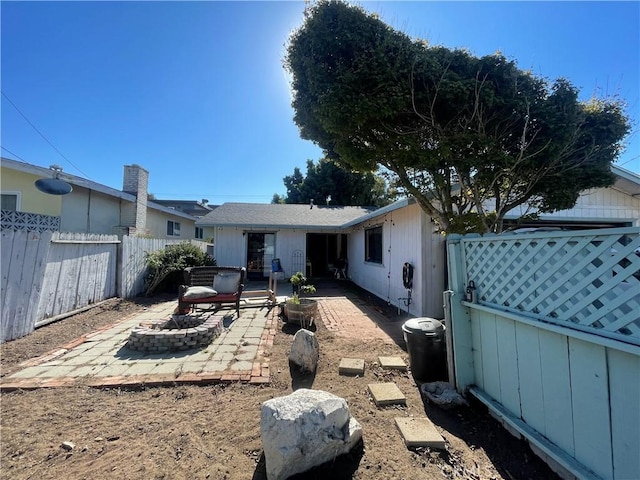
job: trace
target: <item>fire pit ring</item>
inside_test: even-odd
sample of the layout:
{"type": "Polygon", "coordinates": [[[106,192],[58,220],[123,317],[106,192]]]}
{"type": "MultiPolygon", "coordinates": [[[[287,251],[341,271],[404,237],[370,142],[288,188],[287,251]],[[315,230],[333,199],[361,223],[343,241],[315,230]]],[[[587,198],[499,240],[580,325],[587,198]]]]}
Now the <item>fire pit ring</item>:
{"type": "Polygon", "coordinates": [[[224,331],[223,316],[210,316],[204,321],[199,317],[187,315],[172,315],[170,319],[156,320],[143,323],[133,328],[125,347],[129,349],[142,352],[163,352],[188,350],[208,345],[224,331]]]}

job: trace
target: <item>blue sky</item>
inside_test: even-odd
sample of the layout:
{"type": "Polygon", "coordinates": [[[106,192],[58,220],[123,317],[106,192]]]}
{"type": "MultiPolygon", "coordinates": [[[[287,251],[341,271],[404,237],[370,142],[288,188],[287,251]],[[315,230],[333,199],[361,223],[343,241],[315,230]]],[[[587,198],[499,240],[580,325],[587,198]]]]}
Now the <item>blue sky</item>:
{"type": "MultiPolygon", "coordinates": [[[[149,191],[158,198],[207,199],[212,205],[231,201],[269,203],[274,193],[286,194],[282,179],[297,166],[304,172],[307,159],[318,160],[323,152],[310,142],[301,140],[293,120],[288,83],[282,64],[288,34],[302,23],[304,1],[260,2],[233,1],[167,2],[33,2],[1,1],[2,156],[46,167],[58,163],[65,171],[118,189],[122,187],[123,164],[138,163],[150,171],[149,191]],[[40,131],[55,149],[33,127],[40,131]]],[[[465,47],[478,56],[500,51],[523,68],[550,79],[566,77],[581,90],[582,99],[597,95],[617,95],[626,101],[634,124],[627,149],[617,162],[626,169],[640,173],[640,2],[359,2],[367,11],[379,13],[382,20],[407,34],[450,47],[465,47]]]]}

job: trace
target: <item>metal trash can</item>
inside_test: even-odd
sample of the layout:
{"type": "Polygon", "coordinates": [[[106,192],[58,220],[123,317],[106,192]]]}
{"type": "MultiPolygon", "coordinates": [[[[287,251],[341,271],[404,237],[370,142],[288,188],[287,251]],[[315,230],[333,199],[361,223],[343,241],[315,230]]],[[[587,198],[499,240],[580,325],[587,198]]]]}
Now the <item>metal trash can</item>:
{"type": "Polygon", "coordinates": [[[442,381],[448,381],[446,357],[445,327],[443,323],[433,318],[421,317],[411,319],[405,322],[402,327],[403,335],[408,351],[412,375],[414,379],[425,382],[442,381]]]}

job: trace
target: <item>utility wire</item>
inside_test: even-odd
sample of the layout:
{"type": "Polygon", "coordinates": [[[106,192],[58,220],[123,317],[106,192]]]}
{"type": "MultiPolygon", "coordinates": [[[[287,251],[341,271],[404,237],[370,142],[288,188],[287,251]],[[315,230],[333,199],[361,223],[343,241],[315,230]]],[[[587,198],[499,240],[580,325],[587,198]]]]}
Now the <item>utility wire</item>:
{"type": "Polygon", "coordinates": [[[25,163],[29,163],[22,159],[21,157],[14,153],[10,150],[3,146],[0,147],[7,152],[25,163]]]}
{"type": "Polygon", "coordinates": [[[15,109],[27,122],[52,148],[64,159],[86,178],[89,179],[91,178],[81,170],[54,146],[52,142],[29,120],[26,116],[14,103],[2,90],[2,95],[15,109]]]}

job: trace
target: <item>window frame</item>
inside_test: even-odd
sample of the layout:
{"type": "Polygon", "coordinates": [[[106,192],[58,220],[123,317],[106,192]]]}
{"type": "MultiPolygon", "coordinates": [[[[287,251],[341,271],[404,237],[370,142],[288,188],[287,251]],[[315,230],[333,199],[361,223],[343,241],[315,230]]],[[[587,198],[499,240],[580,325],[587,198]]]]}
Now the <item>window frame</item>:
{"type": "Polygon", "coordinates": [[[180,222],[175,221],[171,220],[167,220],[167,236],[178,237],[182,236],[180,232],[181,230],[180,226],[181,228],[180,222]]]}
{"type": "Polygon", "coordinates": [[[204,237],[204,231],[203,227],[201,227],[195,226],[195,234],[194,238],[197,239],[203,239],[204,237]]]}
{"type": "Polygon", "coordinates": [[[364,229],[364,238],[365,244],[364,246],[365,262],[379,265],[383,265],[383,253],[384,249],[383,230],[383,224],[379,224],[364,229]],[[372,255],[372,249],[375,249],[374,255],[372,255]],[[379,237],[379,242],[374,240],[379,237]]]}
{"type": "Polygon", "coordinates": [[[21,211],[21,202],[22,192],[20,191],[4,191],[4,189],[1,193],[2,196],[14,196],[16,199],[16,206],[14,211],[19,212],[21,211]]]}

